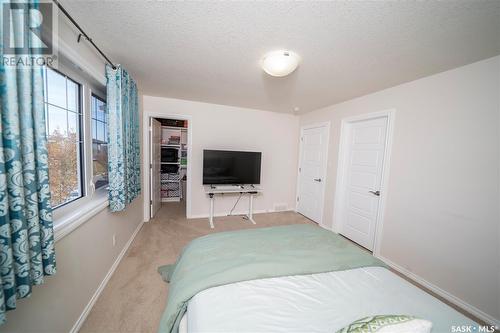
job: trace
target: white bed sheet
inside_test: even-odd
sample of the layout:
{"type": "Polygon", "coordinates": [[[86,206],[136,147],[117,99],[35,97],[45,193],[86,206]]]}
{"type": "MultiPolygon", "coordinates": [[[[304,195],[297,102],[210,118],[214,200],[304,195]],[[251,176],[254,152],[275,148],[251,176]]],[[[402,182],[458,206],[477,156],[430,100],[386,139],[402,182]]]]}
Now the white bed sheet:
{"type": "Polygon", "coordinates": [[[451,325],[477,325],[472,321],[442,302],[384,268],[378,267],[368,267],[344,271],[264,279],[241,282],[208,289],[199,293],[189,301],[187,312],[181,322],[179,332],[333,332],[362,317],[380,314],[404,314],[413,315],[433,322],[433,332],[451,332],[451,325]]]}

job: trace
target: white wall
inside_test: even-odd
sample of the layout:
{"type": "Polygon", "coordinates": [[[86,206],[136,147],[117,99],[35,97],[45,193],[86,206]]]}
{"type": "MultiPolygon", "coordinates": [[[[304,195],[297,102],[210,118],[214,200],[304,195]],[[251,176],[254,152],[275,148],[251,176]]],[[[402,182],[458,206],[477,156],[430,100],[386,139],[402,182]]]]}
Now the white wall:
{"type": "Polygon", "coordinates": [[[62,12],[59,12],[58,19],[58,51],[59,55],[70,59],[78,65],[78,70],[82,70],[102,85],[106,85],[105,72],[105,62],[98,52],[93,48],[89,42],[82,38],[80,43],[77,42],[79,31],[71,23],[62,12]]]}
{"type": "Polygon", "coordinates": [[[315,111],[299,117],[301,125],[330,120],[332,124],[329,151],[328,174],[324,219],[331,227],[336,222],[332,221],[341,121],[345,117],[395,108],[396,114],[386,210],[382,236],[381,255],[398,265],[474,307],[487,318],[500,320],[500,274],[499,237],[500,219],[499,212],[500,100],[500,57],[496,57],[315,111]]]}
{"type": "MultiPolygon", "coordinates": [[[[110,213],[107,208],[103,210],[56,243],[55,247],[56,251],[57,273],[52,277],[46,277],[45,284],[34,287],[31,297],[18,301],[16,310],[7,312],[7,322],[0,327],[0,332],[9,332],[58,333],[69,332],[77,321],[108,272],[143,219],[143,198],[141,194],[123,213],[110,213]],[[116,234],[116,246],[112,245],[112,236],[116,234]]],[[[73,27],[69,25],[64,17],[59,15],[59,33],[65,44],[76,53],[80,67],[92,69],[90,74],[98,82],[102,83],[104,79],[104,64],[100,58],[86,42],[76,43],[77,35],[73,27]]]]}
{"type": "MultiPolygon", "coordinates": [[[[192,133],[192,151],[191,170],[192,174],[191,217],[200,217],[207,216],[209,211],[209,200],[204,192],[202,184],[202,159],[203,149],[220,149],[258,151],[262,151],[262,164],[261,181],[264,193],[256,197],[254,208],[256,212],[273,211],[275,204],[286,204],[290,210],[295,208],[296,169],[298,154],[298,117],[293,115],[182,100],[156,97],[144,96],[144,116],[151,114],[158,116],[177,115],[190,116],[192,120],[190,126],[192,133]]],[[[238,197],[226,195],[222,197],[218,196],[215,202],[215,213],[219,215],[227,215],[238,197]]],[[[247,208],[247,199],[243,198],[235,209],[235,213],[244,212],[247,208]]],[[[144,164],[148,164],[146,155],[144,164]]]]}
{"type": "Polygon", "coordinates": [[[138,198],[122,213],[111,213],[106,209],[102,211],[68,235],[56,243],[57,274],[52,277],[47,277],[44,285],[34,287],[31,297],[19,301],[17,310],[7,312],[7,322],[0,328],[0,332],[39,333],[65,333],[70,331],[129,239],[142,220],[142,198],[138,198]],[[116,247],[112,246],[112,234],[116,234],[116,247]]]}

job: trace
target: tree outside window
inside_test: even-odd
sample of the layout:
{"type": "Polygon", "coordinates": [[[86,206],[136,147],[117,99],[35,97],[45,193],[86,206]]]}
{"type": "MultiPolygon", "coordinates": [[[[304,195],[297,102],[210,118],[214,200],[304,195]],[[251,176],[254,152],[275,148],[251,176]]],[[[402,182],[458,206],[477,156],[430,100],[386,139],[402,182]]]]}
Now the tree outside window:
{"type": "Polygon", "coordinates": [[[56,208],[83,196],[83,173],[82,160],[83,144],[81,132],[82,115],[81,110],[80,95],[81,85],[66,76],[48,67],[44,67],[44,102],[45,106],[48,146],[49,170],[52,206],[56,208]]]}

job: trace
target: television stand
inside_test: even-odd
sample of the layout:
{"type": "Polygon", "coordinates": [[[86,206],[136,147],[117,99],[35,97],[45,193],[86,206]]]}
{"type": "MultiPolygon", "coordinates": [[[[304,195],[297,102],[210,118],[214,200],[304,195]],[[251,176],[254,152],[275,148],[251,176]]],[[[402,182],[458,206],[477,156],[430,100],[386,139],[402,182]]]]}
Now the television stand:
{"type": "Polygon", "coordinates": [[[245,217],[254,224],[256,224],[253,218],[253,199],[255,195],[262,192],[262,190],[259,186],[250,185],[226,186],[228,185],[221,186],[217,186],[209,185],[204,187],[205,189],[205,193],[209,196],[210,200],[209,222],[212,229],[214,228],[214,203],[216,194],[234,194],[238,193],[243,194],[249,194],[249,202],[248,213],[245,217]]]}

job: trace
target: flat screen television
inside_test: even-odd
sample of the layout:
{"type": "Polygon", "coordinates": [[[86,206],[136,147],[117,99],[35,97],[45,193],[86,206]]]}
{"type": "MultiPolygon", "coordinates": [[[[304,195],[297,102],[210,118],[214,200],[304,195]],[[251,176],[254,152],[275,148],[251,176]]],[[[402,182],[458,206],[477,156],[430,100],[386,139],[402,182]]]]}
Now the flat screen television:
{"type": "Polygon", "coordinates": [[[235,184],[241,185],[248,184],[260,184],[261,164],[261,152],[228,151],[220,150],[203,150],[203,185],[219,185],[224,184],[228,185],[235,184]]]}

